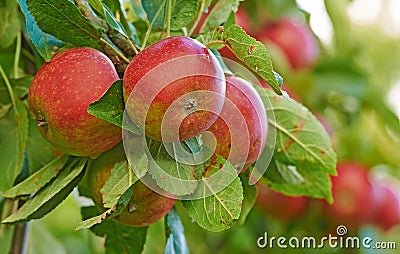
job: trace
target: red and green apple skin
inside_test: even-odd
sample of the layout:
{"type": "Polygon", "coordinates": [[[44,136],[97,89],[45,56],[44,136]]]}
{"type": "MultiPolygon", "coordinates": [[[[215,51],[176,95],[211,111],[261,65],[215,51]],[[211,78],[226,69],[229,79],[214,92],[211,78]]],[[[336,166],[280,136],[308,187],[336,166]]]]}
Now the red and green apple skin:
{"type": "Polygon", "coordinates": [[[176,35],[160,41],[148,47],[139,53],[129,64],[124,75],[123,93],[129,117],[140,126],[145,128],[145,134],[154,140],[168,142],[182,141],[201,134],[214,123],[223,106],[226,87],[223,71],[216,58],[205,46],[193,39],[176,35]],[[170,116],[166,118],[166,111],[172,109],[170,116]]]}
{"type": "Polygon", "coordinates": [[[247,81],[239,77],[231,76],[226,76],[226,101],[221,113],[217,120],[208,130],[213,134],[216,139],[216,148],[214,153],[219,155],[228,160],[233,164],[240,164],[248,166],[254,163],[259,157],[265,147],[268,130],[268,122],[266,112],[261,98],[253,86],[247,81]]]}
{"type": "Polygon", "coordinates": [[[37,121],[41,135],[53,146],[58,150],[71,155],[96,157],[101,153],[115,146],[121,139],[121,128],[91,115],[87,111],[89,104],[100,99],[110,86],[119,79],[116,71],[111,61],[100,51],[90,48],[72,48],[55,55],[50,62],[43,65],[34,77],[29,90],[28,99],[30,111],[37,121]]]}
{"type": "MultiPolygon", "coordinates": [[[[172,198],[166,197],[155,192],[140,181],[139,179],[134,185],[133,190],[133,194],[127,206],[127,208],[114,218],[118,222],[127,226],[146,226],[156,222],[166,215],[173,206],[176,200],[172,198]]],[[[102,195],[103,194],[101,190],[111,173],[111,171],[115,164],[126,160],[124,149],[122,143],[112,149],[100,155],[97,159],[93,160],[88,172],[88,185],[91,195],[90,195],[94,202],[100,209],[104,210],[102,195]]]]}

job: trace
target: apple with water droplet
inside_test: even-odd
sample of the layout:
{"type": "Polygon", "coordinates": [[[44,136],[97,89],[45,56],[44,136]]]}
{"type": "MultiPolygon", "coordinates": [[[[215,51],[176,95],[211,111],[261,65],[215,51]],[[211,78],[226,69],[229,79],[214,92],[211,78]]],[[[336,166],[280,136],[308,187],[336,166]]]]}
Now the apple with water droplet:
{"type": "Polygon", "coordinates": [[[205,46],[193,39],[180,36],[175,36],[159,41],[140,52],[129,64],[124,75],[123,91],[126,104],[126,109],[130,118],[141,127],[145,129],[145,134],[154,140],[168,142],[182,141],[198,135],[208,129],[215,121],[223,106],[226,86],[223,71],[215,56],[205,46]]]}
{"type": "Polygon", "coordinates": [[[58,150],[71,155],[96,157],[101,153],[115,146],[121,139],[121,129],[115,125],[91,115],[87,111],[89,104],[100,99],[112,84],[119,79],[116,71],[111,61],[100,51],[90,48],[74,48],[62,52],[54,56],[49,63],[44,64],[36,74],[31,84],[28,95],[28,99],[30,111],[37,121],[40,132],[47,141],[58,150]]]}

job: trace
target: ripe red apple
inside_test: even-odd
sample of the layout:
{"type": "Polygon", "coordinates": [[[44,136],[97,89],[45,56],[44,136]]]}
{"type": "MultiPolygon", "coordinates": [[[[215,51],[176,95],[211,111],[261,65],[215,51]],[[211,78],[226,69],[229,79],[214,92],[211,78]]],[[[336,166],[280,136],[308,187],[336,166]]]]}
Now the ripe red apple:
{"type": "Polygon", "coordinates": [[[362,165],[357,162],[346,161],[337,164],[337,171],[338,175],[331,178],[332,180],[332,191],[334,202],[330,205],[326,203],[324,207],[324,214],[328,222],[345,225],[351,227],[356,228],[362,225],[368,221],[371,215],[371,211],[373,210],[373,191],[372,186],[368,178],[368,170],[362,165]]]}
{"type": "Polygon", "coordinates": [[[144,126],[146,135],[155,140],[167,142],[182,141],[200,134],[209,128],[216,119],[223,106],[225,91],[225,80],[223,71],[216,58],[204,45],[191,38],[177,36],[162,40],[148,47],[139,53],[129,64],[124,75],[124,96],[128,113],[132,120],[141,126],[144,126]],[[167,115],[167,109],[169,109],[169,115],[167,115]],[[162,126],[163,120],[165,125],[162,126]]]}
{"type": "Polygon", "coordinates": [[[277,44],[286,54],[289,61],[294,69],[309,68],[314,64],[319,54],[319,46],[317,40],[308,27],[290,18],[284,18],[275,22],[269,22],[260,29],[260,33],[256,36],[258,40],[265,42],[267,46],[271,42],[277,44]]]}
{"type": "Polygon", "coordinates": [[[384,231],[388,231],[393,227],[400,224],[400,191],[399,187],[392,183],[385,181],[372,180],[371,182],[373,189],[373,208],[374,206],[371,222],[383,229],[384,231]]]}
{"type": "MultiPolygon", "coordinates": [[[[171,209],[175,202],[175,199],[169,198],[156,193],[145,185],[139,180],[134,185],[133,194],[127,208],[114,218],[119,223],[129,226],[147,226],[161,219],[171,209]]],[[[126,160],[125,153],[121,143],[112,149],[100,155],[97,159],[93,161],[89,169],[88,180],[88,186],[93,200],[100,209],[104,209],[102,199],[101,189],[110,175],[112,169],[116,163],[126,160]]]]}
{"type": "Polygon", "coordinates": [[[256,184],[258,191],[256,202],[256,206],[260,208],[262,211],[271,216],[282,221],[286,221],[287,222],[295,219],[305,214],[309,206],[309,199],[303,196],[297,197],[287,196],[273,190],[267,186],[257,182],[256,184]]]}
{"type": "Polygon", "coordinates": [[[28,100],[31,113],[36,119],[40,132],[45,139],[60,151],[71,155],[96,157],[101,153],[115,146],[121,139],[121,129],[110,123],[87,113],[89,104],[99,99],[115,81],[119,79],[112,62],[101,52],[91,48],[73,48],[58,54],[48,63],[44,64],[36,74],[29,89],[28,100]]]}
{"type": "MultiPolygon", "coordinates": [[[[268,125],[266,112],[260,97],[252,85],[244,79],[233,76],[226,76],[226,95],[225,104],[220,115],[213,125],[208,130],[216,137],[216,146],[215,153],[230,161],[233,164],[244,164],[249,165],[254,163],[259,157],[265,146],[267,134],[268,125]]],[[[210,141],[205,140],[205,144],[210,141]]]]}

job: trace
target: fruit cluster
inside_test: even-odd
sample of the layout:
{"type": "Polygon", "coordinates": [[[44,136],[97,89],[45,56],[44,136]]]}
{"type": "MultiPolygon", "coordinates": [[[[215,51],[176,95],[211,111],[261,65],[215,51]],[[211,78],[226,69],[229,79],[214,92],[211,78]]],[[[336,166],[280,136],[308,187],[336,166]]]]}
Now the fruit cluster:
{"type": "MultiPolygon", "coordinates": [[[[126,111],[133,122],[143,129],[147,137],[157,141],[170,142],[180,142],[199,135],[207,131],[213,134],[216,148],[214,152],[233,163],[248,167],[257,160],[265,146],[267,133],[267,116],[261,98],[251,84],[242,78],[231,76],[225,76],[218,61],[211,51],[196,40],[186,37],[176,36],[162,40],[148,47],[135,56],[127,67],[123,77],[123,93],[126,111]]],[[[97,117],[90,115],[87,111],[90,104],[100,99],[116,80],[120,79],[112,63],[102,52],[90,48],[74,48],[59,53],[48,63],[42,66],[33,79],[29,92],[29,104],[31,113],[35,117],[41,134],[54,148],[64,153],[76,156],[87,156],[94,159],[89,170],[89,184],[94,202],[102,209],[102,197],[101,190],[115,163],[126,160],[126,156],[121,142],[122,134],[121,128],[97,117]]],[[[115,218],[122,223],[133,226],[142,226],[150,224],[163,217],[174,204],[175,199],[162,196],[151,190],[139,181],[134,186],[134,193],[126,211],[115,218]]]]}

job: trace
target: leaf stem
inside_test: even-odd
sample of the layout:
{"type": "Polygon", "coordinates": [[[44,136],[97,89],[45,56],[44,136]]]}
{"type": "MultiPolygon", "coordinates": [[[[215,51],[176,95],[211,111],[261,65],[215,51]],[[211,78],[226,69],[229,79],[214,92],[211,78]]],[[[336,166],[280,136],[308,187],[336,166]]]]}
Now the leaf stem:
{"type": "Polygon", "coordinates": [[[157,12],[153,19],[149,25],[148,30],[147,28],[146,34],[141,47],[140,49],[141,51],[146,47],[147,41],[149,37],[153,26],[155,21],[160,14],[162,9],[163,9],[166,0],[164,0],[160,6],[160,7],[157,12]]]}
{"type": "Polygon", "coordinates": [[[13,72],[14,70],[14,79],[18,79],[19,78],[18,69],[19,62],[21,50],[21,33],[18,33],[16,43],[16,47],[14,59],[13,72]]]}
{"type": "Polygon", "coordinates": [[[167,38],[170,37],[171,24],[172,8],[172,0],[166,0],[168,1],[167,12],[167,23],[166,27],[167,31],[167,38]]]}
{"type": "Polygon", "coordinates": [[[11,99],[11,101],[13,105],[13,109],[16,117],[19,115],[18,112],[15,97],[14,92],[4,70],[0,63],[0,73],[5,83],[11,99]]]}
{"type": "Polygon", "coordinates": [[[213,40],[215,41],[211,41],[205,44],[206,47],[208,47],[212,45],[221,45],[221,44],[225,45],[225,42],[222,40],[213,40]]]}
{"type": "Polygon", "coordinates": [[[100,37],[100,41],[110,47],[124,62],[128,63],[131,61],[123,55],[123,54],[107,41],[105,39],[101,38],[100,37]]]}
{"type": "Polygon", "coordinates": [[[206,0],[202,0],[201,3],[200,9],[196,17],[196,19],[189,31],[188,36],[191,36],[194,31],[196,28],[201,19],[203,12],[205,8],[205,4],[206,0]]]}

